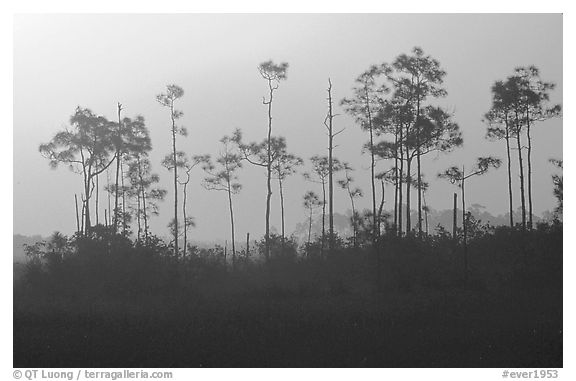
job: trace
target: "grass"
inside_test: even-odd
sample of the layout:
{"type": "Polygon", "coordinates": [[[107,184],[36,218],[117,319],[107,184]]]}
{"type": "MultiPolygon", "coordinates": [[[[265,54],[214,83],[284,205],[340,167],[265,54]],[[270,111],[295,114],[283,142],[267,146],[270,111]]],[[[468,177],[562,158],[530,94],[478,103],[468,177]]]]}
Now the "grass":
{"type": "MultiPolygon", "coordinates": [[[[549,229],[522,236],[522,251],[514,237],[505,239],[498,233],[478,239],[470,244],[470,275],[468,283],[461,280],[458,254],[436,242],[389,241],[383,256],[379,287],[375,286],[375,259],[368,249],[343,249],[326,260],[281,260],[268,265],[249,264],[232,272],[214,262],[174,263],[146,267],[144,258],[113,262],[114,266],[138,267],[140,272],[119,271],[98,282],[80,282],[64,271],[56,278],[44,275],[41,287],[29,281],[16,285],[14,293],[14,367],[513,367],[562,368],[562,230],[549,229]]],[[[85,261],[67,268],[82,269],[85,261]]]]}

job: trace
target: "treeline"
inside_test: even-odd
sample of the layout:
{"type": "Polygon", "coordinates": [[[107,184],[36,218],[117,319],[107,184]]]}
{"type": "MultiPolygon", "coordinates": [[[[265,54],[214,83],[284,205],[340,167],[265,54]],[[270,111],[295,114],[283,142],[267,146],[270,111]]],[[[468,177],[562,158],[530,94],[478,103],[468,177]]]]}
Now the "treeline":
{"type": "MultiPolygon", "coordinates": [[[[415,47],[410,54],[401,54],[393,62],[373,65],[358,76],[351,96],[335,102],[332,81],[328,78],[326,116],[324,122],[328,139],[327,154],[310,157],[311,168],[302,173],[305,179],[321,186],[321,196],[310,190],[303,195],[303,207],[309,223],[307,247],[312,247],[311,228],[314,214],[322,210],[322,234],[319,240],[321,256],[328,249],[334,249],[339,238],[334,230],[334,185],[346,191],[352,208],[350,244],[356,247],[368,240],[376,251],[380,250],[382,237],[426,236],[429,230],[423,227],[428,209],[425,196],[431,186],[423,169],[431,153],[448,153],[463,145],[462,131],[451,113],[435,104],[438,99],[448,95],[443,85],[446,74],[439,61],[415,47]],[[366,193],[354,185],[353,167],[333,156],[334,142],[343,130],[336,127],[337,103],[369,136],[363,150],[370,155],[370,191],[371,211],[358,211],[354,202],[366,193]],[[385,184],[394,186],[394,208],[390,215],[383,210],[385,184]],[[411,220],[415,208],[417,220],[411,220]]],[[[98,225],[126,237],[134,234],[136,242],[147,243],[153,237],[149,227],[149,219],[159,212],[158,205],[169,192],[159,186],[159,176],[153,172],[149,155],[152,148],[149,131],[142,116],[124,117],[122,104],[117,104],[117,120],[112,121],[79,106],[70,120],[70,127],[56,134],[51,141],[40,146],[40,151],[54,169],[62,163],[83,177],[80,205],[76,194],[76,228],[78,236],[89,236],[98,225]],[[107,193],[104,220],[99,214],[102,201],[99,197],[102,187],[107,193]]],[[[233,267],[237,256],[233,196],[242,190],[239,172],[246,163],[266,170],[266,206],[263,256],[270,259],[272,240],[270,221],[272,191],[276,181],[280,197],[281,232],[279,236],[282,247],[287,246],[284,211],[284,181],[305,164],[304,160],[288,150],[286,139],[273,133],[273,106],[282,81],[287,80],[288,63],[268,61],[258,65],[259,73],[269,90],[262,100],[268,115],[267,135],[260,142],[246,142],[240,129],[221,139],[219,153],[215,158],[205,154],[191,154],[178,148],[188,132],[179,122],[183,115],[177,104],[184,95],[184,89],[171,84],[156,99],[167,111],[171,148],[160,164],[171,172],[173,213],[169,226],[173,239],[168,244],[176,257],[188,255],[192,250],[187,235],[196,222],[188,213],[188,185],[199,177],[191,172],[197,167],[203,170],[202,185],[208,190],[222,191],[226,195],[229,211],[233,267]]],[[[555,84],[543,81],[537,67],[516,68],[506,80],[496,81],[492,88],[492,106],[485,116],[487,139],[506,141],[510,226],[514,228],[513,211],[512,151],[518,156],[519,183],[522,221],[518,228],[525,230],[533,228],[532,165],[532,129],[536,123],[560,115],[561,105],[550,105],[550,94],[555,84]]],[[[478,157],[474,164],[462,163],[428,177],[446,178],[461,189],[463,243],[466,245],[470,215],[465,208],[465,180],[501,166],[499,157],[478,157]]],[[[562,211],[562,176],[554,175],[554,193],[559,202],[558,213],[562,211]]],[[[456,238],[456,217],[452,234],[456,238]]],[[[561,159],[555,162],[561,168],[561,159]]]]}

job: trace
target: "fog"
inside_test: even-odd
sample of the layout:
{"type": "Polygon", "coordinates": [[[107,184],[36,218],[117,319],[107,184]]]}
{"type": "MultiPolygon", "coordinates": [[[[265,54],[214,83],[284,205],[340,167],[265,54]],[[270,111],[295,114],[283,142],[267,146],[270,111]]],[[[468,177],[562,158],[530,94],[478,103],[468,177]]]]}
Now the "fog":
{"type": "MultiPolygon", "coordinates": [[[[476,156],[493,155],[505,159],[505,142],[487,142],[482,116],[491,106],[490,86],[497,80],[507,78],[517,66],[536,65],[543,79],[557,84],[551,102],[562,103],[562,15],[375,15],[18,15],[14,22],[14,233],[46,235],[56,230],[69,234],[75,231],[74,195],[82,192],[82,178],[63,166],[53,171],[37,149],[68,124],[68,119],[79,104],[114,121],[117,101],[124,105],[124,116],[144,115],[151,134],[153,172],[160,174],[162,186],[170,191],[160,207],[160,216],[151,219],[151,232],[167,236],[172,202],[170,173],[160,165],[162,157],[170,151],[170,115],[154,98],[173,82],[186,91],[177,107],[184,112],[182,124],[188,128],[189,136],[178,140],[178,148],[192,155],[218,153],[220,138],[241,127],[248,141],[264,139],[267,127],[267,108],[261,103],[268,87],[257,71],[258,64],[269,59],[289,62],[288,77],[276,91],[273,108],[273,134],[286,137],[289,151],[307,160],[314,154],[326,154],[327,141],[323,124],[326,113],[326,86],[330,76],[336,101],[350,95],[355,78],[371,65],[387,62],[417,46],[438,60],[447,74],[445,78],[446,98],[430,102],[450,109],[463,132],[464,146],[446,155],[423,162],[423,172],[431,187],[425,196],[428,204],[438,210],[451,207],[454,185],[435,177],[439,171],[454,164],[472,165],[476,156]]],[[[559,118],[537,124],[533,130],[533,195],[536,215],[555,208],[551,177],[555,170],[547,159],[562,157],[562,122],[559,118]]],[[[197,224],[190,234],[192,240],[220,240],[228,236],[227,200],[223,192],[210,192],[200,186],[205,173],[195,168],[189,190],[189,212],[197,224]]],[[[266,179],[263,169],[245,165],[239,176],[244,189],[235,198],[236,237],[250,233],[253,238],[264,234],[266,179]]],[[[358,208],[370,208],[369,155],[361,153],[368,136],[336,105],[335,129],[346,129],[336,139],[335,156],[356,168],[354,178],[366,196],[358,201],[358,208]]],[[[494,215],[506,213],[507,207],[505,167],[467,183],[467,202],[481,204],[494,215]]],[[[301,198],[307,189],[321,192],[320,185],[307,182],[298,174],[287,179],[285,193],[287,233],[306,218],[301,198]]],[[[350,210],[346,192],[335,189],[335,211],[343,214],[350,210]]],[[[278,190],[273,188],[271,224],[280,229],[278,190]]],[[[389,169],[391,162],[379,161],[377,170],[389,169]]],[[[389,195],[385,209],[390,209],[394,203],[389,195]]],[[[100,192],[101,205],[105,205],[106,193],[100,192]]],[[[388,186],[387,194],[393,195],[393,185],[388,186]]]]}

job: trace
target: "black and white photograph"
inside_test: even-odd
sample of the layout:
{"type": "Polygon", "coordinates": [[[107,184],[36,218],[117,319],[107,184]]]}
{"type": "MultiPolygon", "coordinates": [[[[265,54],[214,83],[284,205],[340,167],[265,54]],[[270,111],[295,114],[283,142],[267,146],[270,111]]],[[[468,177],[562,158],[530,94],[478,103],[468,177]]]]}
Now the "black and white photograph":
{"type": "Polygon", "coordinates": [[[12,232],[13,236],[12,345],[14,369],[44,369],[49,379],[66,379],[66,369],[337,368],[497,368],[493,378],[557,378],[564,365],[563,148],[563,13],[58,13],[18,13],[13,15],[12,232]],[[530,375],[508,375],[508,369],[527,369],[530,375]]]}

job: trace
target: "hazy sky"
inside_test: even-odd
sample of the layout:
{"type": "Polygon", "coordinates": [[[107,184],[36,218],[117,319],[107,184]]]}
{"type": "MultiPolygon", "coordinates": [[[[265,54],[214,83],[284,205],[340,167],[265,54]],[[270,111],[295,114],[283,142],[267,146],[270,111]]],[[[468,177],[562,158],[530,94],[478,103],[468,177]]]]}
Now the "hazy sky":
{"type": "MultiPolygon", "coordinates": [[[[270,59],[289,62],[288,78],[275,93],[273,134],[285,136],[290,151],[304,158],[324,153],[327,145],[324,126],[327,78],[331,76],[335,100],[351,95],[354,78],[371,65],[390,61],[417,46],[440,61],[447,74],[445,81],[448,97],[432,102],[450,109],[463,132],[465,146],[453,152],[424,162],[423,171],[431,186],[426,196],[428,204],[435,209],[450,208],[454,186],[435,177],[440,170],[455,164],[471,166],[476,156],[495,155],[505,159],[505,143],[484,140],[486,127],[481,120],[491,103],[490,88],[494,81],[511,75],[515,66],[534,65],[540,68],[543,79],[558,84],[551,101],[562,103],[562,15],[387,15],[383,14],[325,15],[20,15],[14,19],[14,233],[47,235],[56,230],[71,234],[75,229],[74,194],[81,192],[82,178],[63,167],[52,171],[37,148],[65,126],[78,104],[114,120],[118,101],[125,106],[124,116],[144,115],[153,142],[152,163],[169,195],[161,205],[160,216],[152,218],[151,227],[156,234],[166,235],[172,200],[169,172],[160,165],[161,158],[170,151],[169,114],[154,99],[170,82],[184,87],[185,95],[177,107],[185,113],[182,122],[189,130],[189,137],[179,139],[178,148],[190,154],[217,154],[221,137],[240,127],[248,140],[263,140],[267,127],[267,112],[261,101],[268,87],[257,71],[258,63],[270,59]]],[[[558,119],[538,124],[533,131],[533,193],[535,214],[555,208],[550,175],[555,171],[548,158],[562,158],[562,120],[558,119]]],[[[197,226],[190,235],[197,240],[226,239],[230,234],[225,193],[205,191],[200,184],[204,174],[199,167],[192,172],[193,179],[189,191],[189,214],[195,217],[197,226]]],[[[265,172],[246,164],[240,175],[244,189],[235,199],[237,236],[260,236],[264,232],[265,172]]],[[[361,208],[369,208],[369,156],[360,153],[367,136],[344,114],[335,120],[336,128],[346,130],[336,138],[336,156],[356,167],[354,177],[367,196],[358,202],[361,208]]],[[[504,214],[507,209],[506,171],[505,167],[467,183],[467,202],[482,204],[493,214],[504,214]]],[[[306,183],[299,173],[286,181],[287,231],[306,218],[301,199],[307,189],[321,193],[319,184],[306,183]]],[[[336,189],[335,210],[343,214],[350,208],[346,192],[336,189]]],[[[274,188],[271,223],[280,229],[278,191],[274,188]]],[[[388,209],[393,205],[393,186],[387,187],[388,209]]],[[[378,170],[390,168],[391,162],[378,162],[378,170]]],[[[107,196],[102,192],[103,205],[107,196]]]]}

